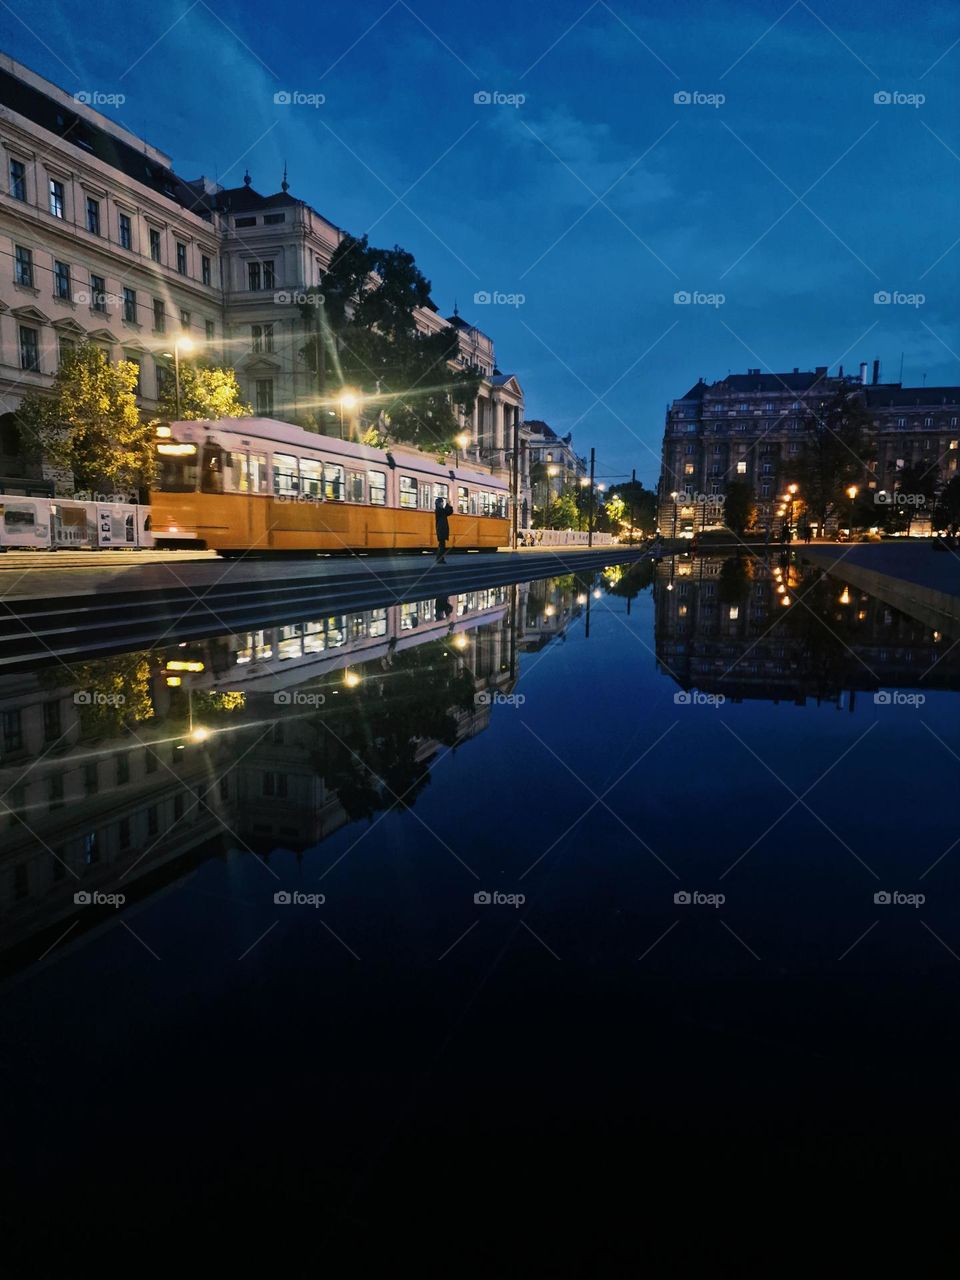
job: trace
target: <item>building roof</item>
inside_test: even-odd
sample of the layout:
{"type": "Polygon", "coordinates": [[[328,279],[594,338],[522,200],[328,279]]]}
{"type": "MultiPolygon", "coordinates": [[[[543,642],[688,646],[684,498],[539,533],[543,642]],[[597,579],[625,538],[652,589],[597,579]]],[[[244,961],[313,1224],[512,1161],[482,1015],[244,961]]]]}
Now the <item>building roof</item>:
{"type": "Polygon", "coordinates": [[[934,408],[945,405],[960,406],[960,387],[903,387],[898,384],[880,384],[865,387],[866,403],[869,408],[898,407],[927,407],[934,408]]]}
{"type": "Polygon", "coordinates": [[[269,196],[263,195],[246,183],[238,187],[221,189],[217,200],[218,206],[222,211],[236,214],[251,213],[268,210],[279,207],[289,207],[304,203],[287,192],[281,191],[269,196]]]}
{"type": "Polygon", "coordinates": [[[184,181],[167,165],[157,161],[155,153],[138,149],[96,122],[91,115],[72,110],[65,104],[0,66],[0,104],[141,184],[207,220],[211,214],[211,201],[203,188],[184,181]]]}
{"type": "Polygon", "coordinates": [[[801,371],[795,368],[791,373],[762,373],[758,370],[750,370],[745,374],[729,374],[710,387],[710,391],[751,392],[781,392],[785,390],[793,392],[805,392],[820,383],[828,380],[827,367],[819,367],[813,371],[801,371]]]}

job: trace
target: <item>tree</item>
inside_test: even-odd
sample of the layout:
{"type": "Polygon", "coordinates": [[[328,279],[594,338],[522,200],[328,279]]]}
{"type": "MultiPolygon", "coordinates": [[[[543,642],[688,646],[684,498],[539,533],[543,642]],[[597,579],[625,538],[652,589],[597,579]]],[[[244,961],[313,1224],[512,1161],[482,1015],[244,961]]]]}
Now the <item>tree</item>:
{"type": "MultiPolygon", "coordinates": [[[[180,362],[180,420],[235,418],[253,415],[252,407],[242,400],[234,369],[180,362]]],[[[173,419],[177,415],[175,383],[167,378],[159,401],[161,416],[173,419]]]]}
{"type": "Polygon", "coordinates": [[[728,486],[724,504],[724,523],[736,536],[743,536],[746,530],[754,526],[756,519],[756,509],[753,486],[747,481],[731,481],[728,486]]]}
{"type": "Polygon", "coordinates": [[[616,494],[623,500],[626,510],[626,517],[635,529],[642,534],[652,534],[656,528],[657,501],[655,491],[645,489],[641,481],[629,481],[613,486],[610,491],[611,498],[616,494]]]}
{"type": "Polygon", "coordinates": [[[827,518],[849,503],[845,490],[852,484],[860,484],[868,465],[872,424],[858,392],[840,389],[830,402],[822,402],[816,410],[809,410],[802,421],[801,453],[791,462],[789,479],[797,482],[801,499],[822,530],[827,518]]]}
{"type": "Polygon", "coordinates": [[[460,353],[457,331],[447,325],[435,334],[424,334],[417,325],[416,311],[433,309],[429,281],[420,272],[412,255],[397,246],[390,250],[371,247],[366,236],[359,239],[347,235],[339,245],[320,284],[322,301],[303,303],[300,311],[311,332],[302,353],[317,376],[319,393],[333,400],[340,386],[355,387],[376,406],[389,440],[410,442],[433,451],[448,452],[461,425],[455,407],[471,412],[481,380],[478,371],[453,367],[460,353]]]}
{"type": "Polygon", "coordinates": [[[50,466],[72,471],[77,488],[124,490],[147,484],[153,478],[152,426],[141,419],[134,394],[140,372],[136,364],[124,359],[112,364],[102,349],[88,341],[65,353],[50,391],[28,390],[16,415],[25,451],[43,458],[50,466]]]}
{"type": "Polygon", "coordinates": [[[947,529],[952,536],[956,536],[960,528],[960,475],[954,475],[946,485],[941,493],[937,507],[937,527],[947,529]]]}
{"type": "Polygon", "coordinates": [[[595,526],[598,530],[614,533],[619,533],[626,513],[626,504],[619,494],[611,492],[599,511],[595,526]]]}

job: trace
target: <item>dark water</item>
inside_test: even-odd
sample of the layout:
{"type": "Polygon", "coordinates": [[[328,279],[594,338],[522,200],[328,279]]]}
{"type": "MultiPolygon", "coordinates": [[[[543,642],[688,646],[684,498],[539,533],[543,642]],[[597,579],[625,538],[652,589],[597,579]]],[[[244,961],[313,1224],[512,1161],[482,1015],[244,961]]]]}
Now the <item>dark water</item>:
{"type": "MultiPolygon", "coordinates": [[[[400,1242],[450,1243],[452,1275],[475,1263],[489,1275],[618,1273],[641,1242],[611,1225],[626,1218],[649,1229],[699,1200],[778,1213],[812,1187],[911,1186],[930,1176],[952,1194],[960,984],[958,638],[793,564],[700,557],[503,588],[50,670],[0,683],[6,740],[0,910],[5,972],[0,1013],[0,1092],[8,1209],[48,1207],[50,1239],[64,1240],[107,1212],[118,1242],[179,1216],[298,1224],[319,1239],[383,1232],[400,1242]],[[74,903],[76,894],[123,895],[123,902],[74,903]]],[[[653,1232],[638,1251],[650,1264],[682,1260],[688,1245],[653,1232]]]]}

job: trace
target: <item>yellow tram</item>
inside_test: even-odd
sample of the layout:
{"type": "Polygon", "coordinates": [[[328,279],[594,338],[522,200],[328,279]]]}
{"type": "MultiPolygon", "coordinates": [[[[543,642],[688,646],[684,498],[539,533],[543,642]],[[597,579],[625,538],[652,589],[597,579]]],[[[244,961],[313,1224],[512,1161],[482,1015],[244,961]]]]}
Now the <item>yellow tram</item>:
{"type": "Polygon", "coordinates": [[[371,550],[416,550],[435,546],[434,503],[440,496],[452,505],[449,548],[491,551],[509,541],[509,491],[506,484],[488,473],[465,467],[447,468],[424,454],[402,447],[383,450],[310,432],[291,424],[261,418],[175,422],[159,426],[157,434],[158,475],[151,492],[151,525],[157,547],[207,547],[222,553],[371,550]]]}

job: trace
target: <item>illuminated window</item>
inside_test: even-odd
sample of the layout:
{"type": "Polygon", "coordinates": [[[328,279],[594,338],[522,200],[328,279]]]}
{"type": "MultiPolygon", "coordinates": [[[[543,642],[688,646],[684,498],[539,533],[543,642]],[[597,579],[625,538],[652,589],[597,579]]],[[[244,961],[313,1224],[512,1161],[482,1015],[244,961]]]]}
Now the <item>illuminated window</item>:
{"type": "Polygon", "coordinates": [[[324,495],[327,500],[341,501],[345,496],[345,475],[344,468],[338,464],[324,463],[324,495]]]}
{"type": "Polygon", "coordinates": [[[461,485],[458,489],[458,512],[465,515],[469,513],[469,490],[461,485]]]}
{"type": "Polygon", "coordinates": [[[307,495],[318,497],[322,497],[322,464],[316,459],[302,458],[300,462],[300,467],[302,487],[302,492],[307,495]]]}
{"type": "Polygon", "coordinates": [[[361,472],[351,471],[348,476],[347,495],[347,500],[352,502],[363,503],[365,498],[364,483],[364,477],[361,472]]]}
{"type": "Polygon", "coordinates": [[[275,453],[273,459],[274,493],[278,495],[291,495],[299,492],[299,476],[297,459],[290,455],[275,453]]]}
{"type": "Polygon", "coordinates": [[[413,477],[405,476],[399,476],[399,490],[400,506],[403,508],[416,508],[417,504],[417,482],[413,477]]]}
{"type": "Polygon", "coordinates": [[[386,505],[386,473],[372,470],[367,472],[367,479],[369,495],[369,501],[371,505],[386,505]]]}
{"type": "Polygon", "coordinates": [[[747,473],[747,465],[746,461],[738,461],[736,467],[737,473],[742,475],[747,473]]]}

